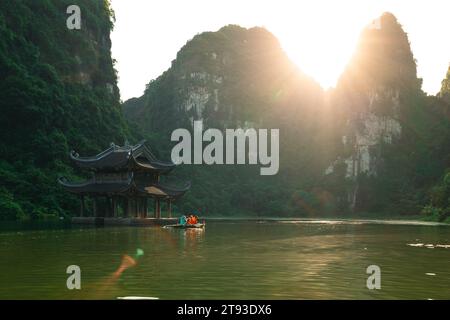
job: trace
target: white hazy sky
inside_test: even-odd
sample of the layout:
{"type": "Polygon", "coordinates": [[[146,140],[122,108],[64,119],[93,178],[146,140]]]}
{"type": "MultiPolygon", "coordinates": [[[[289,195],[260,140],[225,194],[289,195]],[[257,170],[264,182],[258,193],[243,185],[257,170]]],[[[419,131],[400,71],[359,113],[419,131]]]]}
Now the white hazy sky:
{"type": "Polygon", "coordinates": [[[363,27],[386,11],[392,12],[403,26],[409,37],[414,55],[418,63],[418,75],[423,78],[423,89],[432,95],[438,92],[450,62],[450,0],[444,0],[282,0],[111,0],[117,19],[112,36],[112,56],[118,61],[116,67],[119,73],[119,83],[122,101],[142,95],[146,84],[167,69],[181,47],[196,34],[206,31],[215,31],[228,24],[238,24],[244,27],[263,26],[275,35],[288,55],[301,69],[319,82],[325,89],[334,86],[340,74],[351,57],[363,27]]]}

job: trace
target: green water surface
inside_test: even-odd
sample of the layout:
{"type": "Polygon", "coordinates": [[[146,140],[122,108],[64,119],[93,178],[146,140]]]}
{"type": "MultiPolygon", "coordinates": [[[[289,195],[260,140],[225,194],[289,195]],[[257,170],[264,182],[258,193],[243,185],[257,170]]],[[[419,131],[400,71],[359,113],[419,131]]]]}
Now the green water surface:
{"type": "Polygon", "coordinates": [[[6,230],[0,232],[0,299],[112,299],[129,296],[155,297],[161,299],[450,299],[450,246],[450,226],[366,223],[347,221],[280,221],[276,222],[230,221],[226,222],[208,222],[205,230],[177,230],[154,227],[55,228],[40,230],[6,230]],[[366,286],[367,275],[366,270],[370,264],[381,267],[381,290],[369,290],[366,286]],[[72,264],[81,268],[81,290],[68,290],[66,284],[67,276],[66,270],[72,264]],[[114,276],[125,254],[131,256],[137,264],[114,276]]]}

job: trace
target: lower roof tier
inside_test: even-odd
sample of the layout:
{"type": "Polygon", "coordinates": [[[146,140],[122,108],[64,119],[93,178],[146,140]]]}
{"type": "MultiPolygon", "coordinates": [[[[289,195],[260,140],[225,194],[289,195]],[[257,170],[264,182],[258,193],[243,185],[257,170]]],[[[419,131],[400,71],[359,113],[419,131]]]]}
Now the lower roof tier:
{"type": "Polygon", "coordinates": [[[95,171],[120,171],[133,169],[133,171],[147,171],[156,172],[162,174],[166,174],[175,168],[175,164],[172,162],[166,162],[158,160],[154,155],[149,147],[145,144],[145,139],[138,144],[134,146],[129,145],[121,147],[112,143],[110,147],[97,155],[92,157],[80,157],[79,154],[74,151],[70,152],[70,158],[78,167],[95,171]]]}
{"type": "Polygon", "coordinates": [[[174,199],[183,196],[190,188],[190,183],[186,183],[183,187],[179,188],[170,187],[158,182],[150,182],[136,181],[135,179],[131,178],[127,180],[105,182],[101,181],[90,180],[83,182],[70,182],[63,178],[59,178],[58,182],[68,191],[75,194],[84,195],[96,195],[98,196],[103,195],[146,196],[169,199],[174,199]]]}

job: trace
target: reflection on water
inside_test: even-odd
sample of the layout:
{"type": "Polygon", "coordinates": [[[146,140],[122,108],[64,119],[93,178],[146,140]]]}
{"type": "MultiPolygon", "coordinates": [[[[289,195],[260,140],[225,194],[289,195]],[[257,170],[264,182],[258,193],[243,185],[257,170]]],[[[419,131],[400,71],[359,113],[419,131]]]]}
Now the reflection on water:
{"type": "Polygon", "coordinates": [[[422,299],[450,299],[450,293],[450,228],[446,226],[379,224],[352,222],[296,223],[276,222],[210,222],[205,230],[199,229],[178,230],[174,229],[131,227],[81,228],[0,232],[0,298],[63,299],[131,299],[141,297],[167,299],[391,299],[401,298],[422,299]],[[73,264],[81,267],[82,290],[68,290],[66,268],[73,264]],[[380,266],[382,274],[381,290],[368,290],[366,268],[374,264],[380,266]],[[135,264],[123,259],[127,255],[135,260],[135,264]],[[138,257],[134,255],[139,247],[144,254],[138,257]]]}

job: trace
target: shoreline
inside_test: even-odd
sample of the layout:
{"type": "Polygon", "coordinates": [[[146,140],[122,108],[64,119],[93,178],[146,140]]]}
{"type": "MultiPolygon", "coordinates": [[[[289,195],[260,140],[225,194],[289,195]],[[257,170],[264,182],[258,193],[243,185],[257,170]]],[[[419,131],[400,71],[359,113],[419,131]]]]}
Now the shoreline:
{"type": "Polygon", "coordinates": [[[386,219],[387,218],[379,219],[353,218],[348,217],[346,218],[290,218],[281,217],[283,218],[271,217],[210,217],[208,218],[203,218],[206,220],[221,222],[232,221],[264,222],[299,223],[321,223],[325,224],[330,223],[353,224],[375,224],[408,225],[440,226],[450,226],[450,224],[441,222],[418,220],[420,219],[402,219],[398,218],[386,219]]]}
{"type": "MultiPolygon", "coordinates": [[[[248,217],[243,216],[239,217],[204,217],[200,216],[198,220],[213,223],[232,223],[287,224],[306,224],[361,225],[389,225],[432,226],[450,226],[450,223],[422,220],[414,217],[404,218],[393,217],[389,219],[385,218],[374,218],[332,217],[319,217],[315,218],[301,217],[248,217]]],[[[50,228],[50,229],[69,228],[73,226],[100,227],[117,226],[157,227],[169,224],[176,224],[179,218],[125,218],[121,217],[117,218],[91,217],[73,217],[64,219],[13,221],[4,221],[0,222],[0,232],[6,231],[23,230],[38,230],[50,228]]]]}
{"type": "MultiPolygon", "coordinates": [[[[242,222],[271,223],[312,224],[374,224],[397,225],[433,226],[450,226],[450,224],[446,223],[429,221],[425,221],[413,219],[381,219],[347,218],[308,218],[262,217],[199,217],[199,221],[212,222],[242,222]]],[[[178,220],[177,218],[110,218],[76,217],[71,219],[71,223],[77,225],[115,226],[162,226],[170,224],[176,224],[178,220]]]]}

